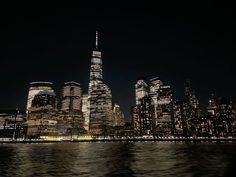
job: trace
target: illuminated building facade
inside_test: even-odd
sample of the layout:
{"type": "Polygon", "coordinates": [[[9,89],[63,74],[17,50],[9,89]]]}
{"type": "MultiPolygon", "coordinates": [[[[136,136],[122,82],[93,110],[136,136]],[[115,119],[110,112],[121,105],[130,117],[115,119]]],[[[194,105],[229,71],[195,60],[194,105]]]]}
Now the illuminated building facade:
{"type": "Polygon", "coordinates": [[[121,110],[120,106],[117,104],[116,103],[113,107],[113,126],[112,124],[113,128],[115,126],[123,126],[125,124],[124,115],[122,111],[121,110]]]}
{"type": "Polygon", "coordinates": [[[173,131],[174,135],[179,136],[183,136],[184,134],[184,132],[186,128],[186,124],[183,114],[183,101],[173,101],[172,108],[173,110],[172,114],[173,112],[173,131]]]}
{"type": "Polygon", "coordinates": [[[11,138],[17,140],[15,139],[21,138],[25,138],[26,136],[27,131],[27,127],[25,123],[25,112],[22,110],[21,110],[15,109],[17,110],[12,110],[0,111],[0,138],[11,138]]]}
{"type": "Polygon", "coordinates": [[[28,127],[27,132],[27,136],[30,137],[38,137],[42,135],[55,135],[57,134],[57,130],[56,128],[58,116],[57,109],[57,99],[53,89],[52,88],[52,83],[50,82],[31,82],[28,96],[27,109],[27,121],[26,123],[28,127]]]}
{"type": "Polygon", "coordinates": [[[217,114],[218,110],[217,103],[215,99],[213,93],[211,99],[209,99],[207,110],[207,114],[200,116],[199,116],[196,127],[197,131],[197,136],[203,137],[207,137],[216,136],[217,118],[217,114]]]}
{"type": "Polygon", "coordinates": [[[233,101],[225,98],[221,98],[215,99],[213,95],[212,97],[209,101],[209,104],[207,108],[207,114],[199,117],[196,128],[197,128],[197,136],[208,137],[213,137],[211,136],[218,137],[235,137],[236,135],[236,126],[235,109],[233,106],[233,101]]]}
{"type": "Polygon", "coordinates": [[[148,85],[145,80],[141,79],[140,81],[139,79],[135,85],[135,91],[136,105],[139,105],[140,104],[140,100],[144,97],[148,95],[149,89],[148,85]]]}
{"type": "Polygon", "coordinates": [[[139,107],[140,106],[136,105],[132,107],[131,110],[132,125],[134,132],[136,135],[139,135],[140,129],[140,120],[139,107]]]}
{"type": "Polygon", "coordinates": [[[81,111],[82,109],[82,92],[80,84],[76,82],[72,81],[71,82],[67,82],[65,83],[62,91],[61,106],[61,110],[64,111],[76,110],[81,111]]]}
{"type": "Polygon", "coordinates": [[[47,91],[41,91],[35,95],[33,100],[32,101],[31,108],[29,109],[36,108],[41,108],[50,107],[54,109],[56,108],[56,97],[55,93],[47,91]]]}
{"type": "Polygon", "coordinates": [[[149,95],[151,96],[153,104],[155,108],[155,117],[157,117],[156,109],[158,104],[157,103],[158,95],[158,91],[160,87],[161,86],[163,85],[162,81],[158,79],[160,78],[156,77],[151,79],[150,80],[150,91],[149,95]]]}
{"type": "Polygon", "coordinates": [[[149,113],[145,114],[146,110],[147,112],[146,107],[147,102],[146,104],[147,98],[149,93],[149,86],[145,80],[144,79],[140,79],[136,82],[135,87],[135,96],[136,104],[132,109],[132,117],[134,132],[138,135],[143,135],[146,133],[148,133],[148,135],[151,131],[151,127],[148,126],[146,120],[146,118],[148,122],[150,118],[148,114],[149,113]]]}
{"type": "Polygon", "coordinates": [[[158,103],[157,112],[157,118],[155,124],[156,124],[155,133],[156,135],[161,136],[167,136],[172,134],[173,127],[172,114],[172,92],[170,86],[160,86],[160,87],[157,92],[158,92],[158,96],[157,105],[158,103]]]}
{"type": "Polygon", "coordinates": [[[209,99],[207,110],[207,113],[210,115],[214,115],[212,116],[216,115],[217,111],[217,105],[216,101],[214,97],[214,94],[212,94],[211,97],[211,99],[209,99]]]}
{"type": "Polygon", "coordinates": [[[140,130],[139,135],[153,135],[154,122],[153,121],[154,118],[153,113],[153,108],[152,101],[150,96],[144,96],[140,101],[139,110],[138,108],[139,114],[139,121],[140,125],[139,132],[140,130]]]}
{"type": "Polygon", "coordinates": [[[89,130],[89,110],[88,99],[88,95],[86,94],[85,93],[82,97],[82,109],[84,120],[84,126],[85,130],[89,130]]]}
{"type": "Polygon", "coordinates": [[[30,137],[39,137],[43,135],[57,135],[57,130],[56,128],[58,116],[56,105],[56,97],[55,93],[50,91],[51,90],[45,90],[37,93],[34,97],[31,104],[31,107],[28,109],[27,122],[26,122],[28,127],[27,132],[27,136],[30,137]]]}
{"type": "Polygon", "coordinates": [[[89,131],[93,134],[98,134],[98,135],[103,133],[104,127],[108,126],[112,124],[110,119],[111,119],[109,115],[112,111],[112,96],[110,88],[105,84],[103,80],[102,67],[102,62],[101,53],[98,49],[98,34],[96,31],[96,49],[92,54],[91,66],[90,71],[90,78],[88,92],[88,98],[89,120],[89,131]]]}
{"type": "Polygon", "coordinates": [[[163,86],[161,79],[160,81],[158,77],[151,79],[148,85],[144,80],[138,80],[135,86],[136,100],[136,106],[132,110],[132,117],[134,130],[137,134],[142,135],[156,135],[158,136],[169,135],[173,132],[172,107],[172,95],[171,91],[170,86],[163,86]],[[150,84],[150,92],[149,90],[149,86],[150,84]]]}
{"type": "Polygon", "coordinates": [[[55,94],[53,89],[52,88],[52,84],[53,86],[52,82],[32,82],[31,81],[29,90],[28,94],[27,105],[26,109],[28,113],[29,108],[33,107],[32,106],[32,102],[35,96],[36,95],[41,92],[43,91],[47,91],[49,93],[55,94]]]}
{"type": "Polygon", "coordinates": [[[160,87],[161,86],[163,85],[162,81],[157,77],[150,79],[150,90],[149,94],[152,99],[152,103],[154,111],[154,121],[158,120],[157,119],[157,117],[158,113],[157,115],[158,103],[158,91],[160,87]]]}
{"type": "Polygon", "coordinates": [[[200,117],[200,114],[199,103],[194,90],[191,87],[190,82],[189,80],[185,82],[185,95],[184,110],[184,116],[186,119],[187,128],[185,136],[197,136],[197,130],[196,130],[199,117],[200,117]]]}
{"type": "Polygon", "coordinates": [[[78,132],[78,129],[83,128],[84,124],[84,119],[82,111],[82,90],[80,84],[76,82],[72,81],[65,83],[63,89],[62,88],[61,101],[61,105],[59,114],[60,118],[59,124],[64,126],[64,130],[61,128],[64,132],[67,131],[66,133],[69,134],[75,134],[75,132],[78,132]]]}
{"type": "Polygon", "coordinates": [[[215,127],[215,135],[219,137],[223,137],[236,136],[236,124],[235,111],[233,107],[233,101],[225,98],[219,98],[217,101],[217,112],[215,118],[216,118],[215,127]]]}

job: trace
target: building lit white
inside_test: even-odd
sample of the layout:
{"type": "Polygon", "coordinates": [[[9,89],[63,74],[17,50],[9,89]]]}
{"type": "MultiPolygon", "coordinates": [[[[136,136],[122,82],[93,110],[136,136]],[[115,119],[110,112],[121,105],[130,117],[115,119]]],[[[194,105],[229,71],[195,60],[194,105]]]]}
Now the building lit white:
{"type": "Polygon", "coordinates": [[[45,91],[55,94],[53,89],[52,88],[53,83],[51,82],[32,82],[31,81],[29,90],[28,94],[27,105],[26,109],[28,113],[29,108],[31,108],[33,99],[34,99],[35,95],[36,95],[41,92],[44,91],[45,91]]]}
{"type": "Polygon", "coordinates": [[[91,66],[90,69],[90,78],[88,92],[88,106],[89,112],[88,110],[89,120],[89,129],[91,133],[96,134],[101,134],[103,130],[103,127],[111,124],[110,119],[110,118],[112,111],[112,96],[110,88],[105,84],[103,80],[102,69],[102,64],[101,51],[98,50],[98,34],[96,31],[96,50],[92,52],[91,66]]]}
{"type": "Polygon", "coordinates": [[[90,111],[88,101],[88,95],[86,94],[85,93],[82,97],[82,109],[84,120],[84,128],[87,130],[89,130],[89,109],[90,111]]]}
{"type": "Polygon", "coordinates": [[[148,95],[149,90],[148,89],[148,84],[143,80],[138,80],[135,86],[135,91],[136,105],[139,105],[140,104],[140,100],[144,97],[148,95]]]}

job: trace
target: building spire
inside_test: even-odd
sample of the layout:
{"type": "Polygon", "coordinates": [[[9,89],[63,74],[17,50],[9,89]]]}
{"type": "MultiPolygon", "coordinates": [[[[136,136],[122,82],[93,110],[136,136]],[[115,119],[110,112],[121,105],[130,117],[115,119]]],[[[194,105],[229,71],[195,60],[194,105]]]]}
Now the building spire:
{"type": "Polygon", "coordinates": [[[96,31],[96,49],[98,49],[98,31],[96,31]]]}

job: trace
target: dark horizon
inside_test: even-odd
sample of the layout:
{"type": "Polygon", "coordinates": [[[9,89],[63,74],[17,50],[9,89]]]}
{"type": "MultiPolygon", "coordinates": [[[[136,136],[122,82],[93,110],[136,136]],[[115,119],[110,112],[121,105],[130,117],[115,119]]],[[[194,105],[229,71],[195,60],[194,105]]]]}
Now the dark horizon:
{"type": "Polygon", "coordinates": [[[166,85],[170,85],[172,90],[174,99],[181,99],[184,95],[184,81],[189,78],[201,105],[205,106],[212,93],[217,97],[228,97],[236,100],[234,77],[236,73],[234,67],[236,63],[232,56],[232,30],[233,23],[232,8],[192,9],[160,9],[138,8],[134,9],[124,8],[101,8],[98,14],[93,7],[85,9],[57,9],[43,13],[38,11],[17,11],[6,9],[10,12],[2,16],[1,29],[1,56],[2,64],[0,81],[2,85],[0,89],[0,109],[17,108],[25,109],[29,82],[34,81],[50,81],[54,83],[54,88],[59,98],[64,82],[74,80],[82,85],[83,93],[87,93],[92,49],[95,50],[95,31],[99,30],[99,46],[102,52],[104,79],[111,89],[114,103],[118,103],[128,119],[131,106],[135,104],[135,95],[134,84],[140,76],[148,79],[159,77],[166,85]]]}

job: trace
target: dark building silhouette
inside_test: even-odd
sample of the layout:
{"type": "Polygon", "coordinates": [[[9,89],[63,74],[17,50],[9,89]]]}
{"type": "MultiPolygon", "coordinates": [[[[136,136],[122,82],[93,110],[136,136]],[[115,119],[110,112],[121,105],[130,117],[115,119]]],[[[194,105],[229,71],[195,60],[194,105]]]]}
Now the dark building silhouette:
{"type": "Polygon", "coordinates": [[[186,122],[186,126],[187,130],[184,131],[184,136],[197,136],[197,129],[196,131],[198,119],[200,115],[200,112],[199,103],[194,90],[191,87],[190,82],[188,79],[185,83],[185,97],[183,109],[183,115],[186,122]]]}

